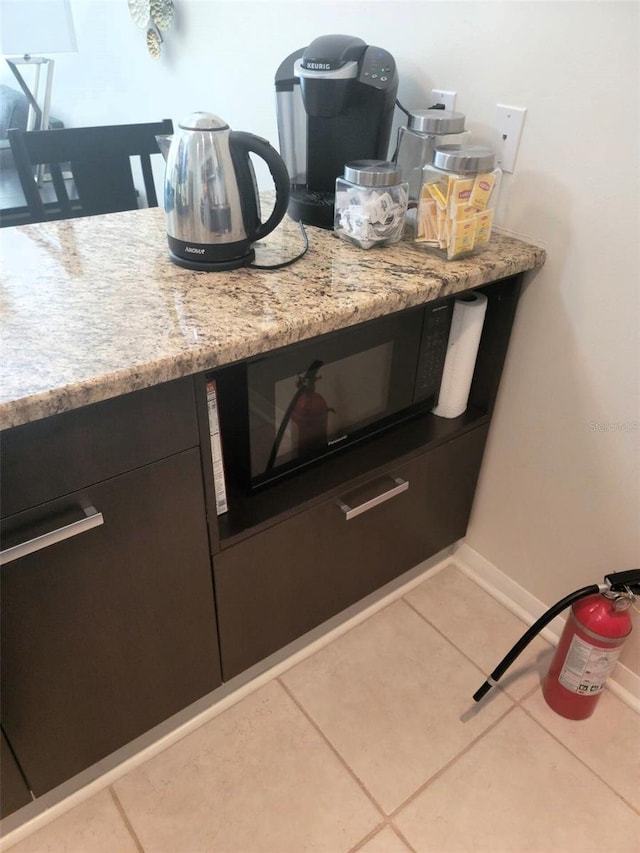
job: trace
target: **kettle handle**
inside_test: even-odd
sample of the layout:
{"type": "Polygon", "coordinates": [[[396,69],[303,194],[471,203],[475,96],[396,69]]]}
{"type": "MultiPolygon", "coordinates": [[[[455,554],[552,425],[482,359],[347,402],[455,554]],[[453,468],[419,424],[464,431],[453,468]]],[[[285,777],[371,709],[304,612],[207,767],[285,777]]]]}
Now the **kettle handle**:
{"type": "Polygon", "coordinates": [[[262,238],[275,229],[285,215],[289,201],[290,189],[290,180],[287,168],[280,155],[267,140],[250,133],[231,130],[230,135],[230,149],[239,188],[244,221],[248,239],[252,241],[262,238]],[[261,222],[258,215],[257,187],[253,170],[249,157],[250,152],[255,153],[266,162],[274,182],[276,194],[275,206],[266,222],[261,222]]]}

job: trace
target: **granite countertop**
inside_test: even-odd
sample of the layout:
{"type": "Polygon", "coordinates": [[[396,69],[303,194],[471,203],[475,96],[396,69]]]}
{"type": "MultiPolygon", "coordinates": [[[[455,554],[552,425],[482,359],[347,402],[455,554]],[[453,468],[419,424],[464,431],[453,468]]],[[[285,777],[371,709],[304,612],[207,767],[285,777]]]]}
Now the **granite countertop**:
{"type": "MultiPolygon", "coordinates": [[[[188,271],[173,264],[168,256],[163,210],[157,208],[1,229],[0,328],[2,359],[0,390],[0,428],[11,427],[233,361],[541,266],[545,259],[544,249],[495,233],[485,251],[469,259],[444,262],[408,240],[392,247],[362,250],[337,238],[333,232],[308,226],[309,251],[299,262],[274,272],[244,269],[216,273],[188,271]]],[[[256,246],[256,263],[273,264],[293,256],[303,248],[299,226],[287,217],[274,232],[256,246]]]]}

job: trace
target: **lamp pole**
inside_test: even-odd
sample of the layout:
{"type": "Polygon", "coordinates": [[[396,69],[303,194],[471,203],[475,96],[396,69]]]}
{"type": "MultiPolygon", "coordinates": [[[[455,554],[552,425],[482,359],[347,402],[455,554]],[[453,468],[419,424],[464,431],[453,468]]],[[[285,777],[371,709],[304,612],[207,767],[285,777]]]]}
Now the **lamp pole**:
{"type": "Polygon", "coordinates": [[[54,60],[43,57],[34,57],[26,53],[22,59],[5,59],[29,103],[29,116],[26,130],[33,130],[48,129],[54,66],[54,60]],[[17,66],[17,64],[35,66],[35,78],[32,91],[28,86],[17,66]],[[38,101],[41,67],[46,66],[46,76],[44,98],[41,107],[38,101]]]}
{"type": "MultiPolygon", "coordinates": [[[[29,103],[29,107],[26,131],[34,130],[49,129],[49,120],[54,64],[54,60],[43,57],[34,57],[26,53],[22,59],[5,59],[29,103]],[[17,66],[20,65],[30,65],[35,67],[35,78],[32,91],[28,86],[17,66]],[[39,100],[41,66],[46,66],[46,75],[44,96],[41,108],[39,100]]],[[[35,176],[36,184],[41,187],[44,176],[44,166],[40,164],[36,169],[35,176]]]]}

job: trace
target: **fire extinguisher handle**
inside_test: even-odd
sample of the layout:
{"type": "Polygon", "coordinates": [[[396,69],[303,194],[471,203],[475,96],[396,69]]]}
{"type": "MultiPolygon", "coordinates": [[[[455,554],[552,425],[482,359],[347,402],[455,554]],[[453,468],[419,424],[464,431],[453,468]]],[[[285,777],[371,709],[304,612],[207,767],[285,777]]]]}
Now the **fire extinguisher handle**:
{"type": "Polygon", "coordinates": [[[640,569],[635,569],[611,573],[605,576],[605,580],[612,591],[625,591],[627,588],[636,593],[640,593],[640,569]]]}
{"type": "Polygon", "coordinates": [[[526,647],[554,617],[576,601],[600,591],[600,587],[596,583],[587,587],[577,590],[563,598],[545,612],[522,636],[502,660],[479,689],[473,696],[474,701],[479,701],[499,679],[526,647]]]}

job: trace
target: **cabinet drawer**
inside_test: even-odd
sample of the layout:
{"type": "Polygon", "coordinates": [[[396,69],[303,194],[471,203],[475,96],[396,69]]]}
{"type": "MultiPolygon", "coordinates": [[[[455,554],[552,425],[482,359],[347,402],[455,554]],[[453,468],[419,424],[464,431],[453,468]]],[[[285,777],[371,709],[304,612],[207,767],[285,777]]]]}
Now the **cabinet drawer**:
{"type": "Polygon", "coordinates": [[[198,441],[193,382],[190,376],[4,431],[0,438],[2,449],[2,477],[0,498],[3,516],[10,515],[197,445],[198,441]]]}
{"type": "Polygon", "coordinates": [[[389,469],[387,481],[371,483],[368,490],[344,494],[339,501],[330,500],[227,549],[213,557],[223,673],[223,679],[227,680],[465,535],[487,431],[483,425],[405,464],[389,469]],[[348,519],[346,506],[357,511],[348,519]],[[377,500],[388,492],[389,500],[377,500]],[[408,482],[408,489],[400,488],[402,482],[408,482]],[[370,508],[357,512],[367,503],[370,508]]]}
{"type": "MultiPolygon", "coordinates": [[[[2,725],[31,788],[38,796],[109,754],[221,684],[213,591],[198,449],[192,449],[39,507],[41,520],[62,517],[73,507],[92,505],[102,516],[103,524],[2,565],[1,659],[2,725]]],[[[5,520],[4,548],[21,527],[32,537],[34,509],[5,520]]]]}

